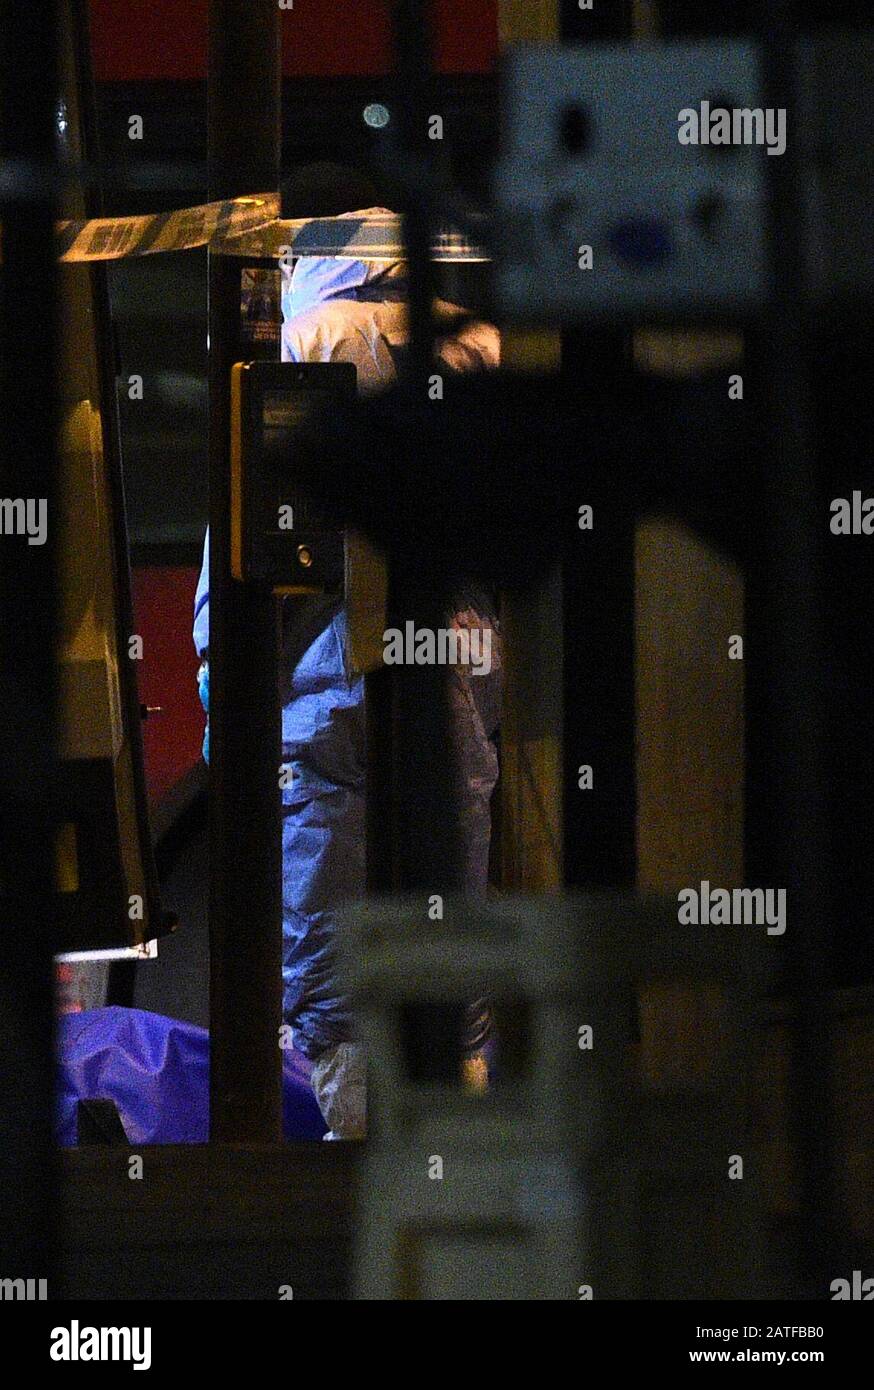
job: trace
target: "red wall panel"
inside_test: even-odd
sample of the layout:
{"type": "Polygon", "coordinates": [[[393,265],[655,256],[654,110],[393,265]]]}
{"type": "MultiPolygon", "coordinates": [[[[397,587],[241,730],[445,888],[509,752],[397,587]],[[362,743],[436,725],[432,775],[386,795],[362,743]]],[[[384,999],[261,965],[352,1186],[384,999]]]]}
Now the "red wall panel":
{"type": "Polygon", "coordinates": [[[136,630],[143,639],[143,658],[137,669],[140,703],[161,707],[162,713],[147,719],[143,727],[144,756],[149,802],[154,807],[200,759],[205,719],[197,691],[196,674],[198,663],[191,637],[194,595],[198,576],[197,568],[174,568],[138,567],[133,570],[133,598],[136,630]]]}
{"type": "Polygon", "coordinates": [[[378,74],[390,68],[390,41],[389,8],[382,0],[295,0],[295,10],[282,16],[283,72],[287,75],[378,74]]]}
{"type": "Polygon", "coordinates": [[[435,8],[436,38],[436,63],[442,72],[487,72],[493,68],[498,53],[498,27],[497,0],[436,0],[435,8]]]}
{"type": "Polygon", "coordinates": [[[207,0],[89,0],[92,47],[96,80],[129,80],[153,78],[182,79],[202,77],[206,70],[206,34],[207,0]]]}
{"type": "MultiPolygon", "coordinates": [[[[204,78],[206,72],[208,0],[90,0],[91,28],[97,80],[182,79],[204,78]]],[[[390,68],[389,0],[294,0],[294,9],[283,12],[283,64],[286,75],[324,76],[381,74],[390,68]]],[[[438,66],[446,72],[487,72],[493,64],[497,46],[497,0],[435,0],[438,66]]]]}

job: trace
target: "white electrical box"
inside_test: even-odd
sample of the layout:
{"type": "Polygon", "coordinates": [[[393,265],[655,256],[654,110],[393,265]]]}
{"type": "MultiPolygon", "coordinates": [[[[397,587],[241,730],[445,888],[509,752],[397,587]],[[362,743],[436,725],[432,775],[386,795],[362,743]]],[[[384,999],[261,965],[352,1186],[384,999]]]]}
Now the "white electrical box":
{"type": "Polygon", "coordinates": [[[798,115],[793,130],[786,112],[765,105],[760,51],[752,42],[716,41],[644,45],[520,46],[508,50],[504,65],[502,153],[494,178],[496,301],[510,318],[556,323],[746,316],[764,307],[771,293],[768,218],[769,175],[792,143],[802,159],[801,224],[807,273],[798,293],[813,302],[870,295],[874,286],[874,254],[870,230],[872,118],[868,95],[874,71],[874,39],[856,34],[803,40],[799,45],[798,115]]]}

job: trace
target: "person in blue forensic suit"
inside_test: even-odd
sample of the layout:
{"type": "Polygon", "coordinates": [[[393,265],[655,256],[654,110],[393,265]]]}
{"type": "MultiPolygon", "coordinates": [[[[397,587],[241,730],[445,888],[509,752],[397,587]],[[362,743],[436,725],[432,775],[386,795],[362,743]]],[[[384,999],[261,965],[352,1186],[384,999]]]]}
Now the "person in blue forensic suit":
{"type": "MultiPolygon", "coordinates": [[[[283,790],[283,1014],[293,1031],[294,1046],[313,1062],[312,1085],[332,1138],[363,1137],[366,1114],[365,1065],[349,1008],[336,979],[336,912],[343,902],[365,895],[365,734],[363,677],[349,674],[345,657],[345,615],[339,602],[328,597],[284,601],[282,759],[294,769],[291,784],[283,790]]],[[[288,361],[352,361],[361,393],[382,389],[396,378],[396,355],[407,340],[405,263],[327,259],[299,259],[292,270],[283,270],[282,358],[288,361]]],[[[494,738],[500,717],[501,654],[497,618],[488,597],[473,590],[459,597],[449,618],[453,626],[490,637],[491,658],[489,674],[455,666],[450,680],[453,744],[459,799],[464,885],[469,894],[486,891],[490,834],[490,800],[499,772],[494,738]]],[[[449,370],[490,369],[499,365],[499,334],[490,324],[474,323],[438,342],[438,361],[449,370]]],[[[195,602],[194,642],[200,656],[208,652],[208,534],[195,602]]],[[[208,707],[208,663],[199,672],[202,699],[208,707]]],[[[482,1043],[487,1022],[470,1034],[471,1051],[482,1043]]],[[[208,758],[208,727],[203,754],[208,758]]]]}

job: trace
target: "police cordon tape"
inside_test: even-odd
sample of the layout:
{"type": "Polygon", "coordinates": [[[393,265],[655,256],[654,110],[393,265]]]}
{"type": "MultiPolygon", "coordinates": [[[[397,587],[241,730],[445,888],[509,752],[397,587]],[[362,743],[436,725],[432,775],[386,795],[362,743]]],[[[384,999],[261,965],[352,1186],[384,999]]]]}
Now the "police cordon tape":
{"type": "MultiPolygon", "coordinates": [[[[280,196],[274,192],[247,196],[159,214],[60,222],[56,225],[60,262],[83,263],[125,259],[208,246],[213,253],[261,259],[293,259],[299,257],[338,257],[368,261],[394,260],[405,258],[402,219],[394,214],[372,214],[360,217],[280,219],[280,196]]],[[[489,260],[488,254],[458,230],[447,228],[439,230],[431,246],[434,261],[481,262],[489,260]]]]}
{"type": "MultiPolygon", "coordinates": [[[[278,220],[237,237],[227,249],[232,254],[260,258],[339,257],[365,261],[405,259],[402,217],[383,213],[357,217],[344,216],[335,218],[278,220]]],[[[488,253],[458,230],[447,227],[438,231],[432,243],[431,256],[434,261],[483,262],[490,260],[488,253]]]]}
{"type": "Polygon", "coordinates": [[[197,248],[207,244],[215,245],[267,226],[279,218],[281,197],[276,193],[267,193],[214,202],[190,208],[150,215],[94,219],[86,221],[65,220],[57,224],[57,235],[60,262],[81,263],[115,260],[197,248]]]}

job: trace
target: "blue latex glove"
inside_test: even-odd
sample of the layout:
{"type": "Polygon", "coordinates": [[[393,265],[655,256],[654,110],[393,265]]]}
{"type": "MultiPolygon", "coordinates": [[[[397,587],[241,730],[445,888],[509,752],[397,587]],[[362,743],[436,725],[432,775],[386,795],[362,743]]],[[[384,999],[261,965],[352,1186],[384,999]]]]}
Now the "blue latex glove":
{"type": "Polygon", "coordinates": [[[209,721],[208,717],[209,711],[209,663],[204,660],[199,669],[197,675],[199,696],[203,707],[207,715],[207,719],[202,748],[202,754],[205,762],[209,763],[209,721]]]}

